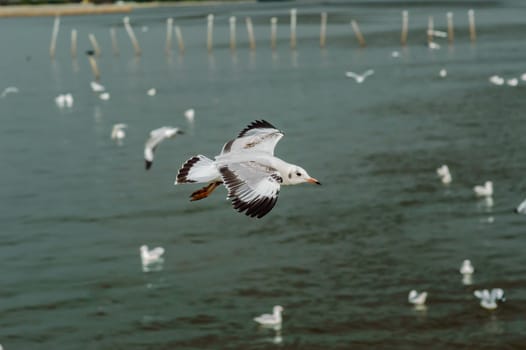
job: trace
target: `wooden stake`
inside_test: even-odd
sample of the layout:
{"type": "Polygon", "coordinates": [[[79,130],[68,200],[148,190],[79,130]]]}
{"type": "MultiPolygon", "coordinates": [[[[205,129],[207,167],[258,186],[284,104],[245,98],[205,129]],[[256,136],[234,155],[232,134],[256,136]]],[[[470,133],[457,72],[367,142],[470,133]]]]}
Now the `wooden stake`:
{"type": "Polygon", "coordinates": [[[100,77],[100,72],[95,58],[93,55],[89,55],[88,57],[90,65],[96,81],[99,81],[100,77]]]}
{"type": "Polygon", "coordinates": [[[59,30],[60,24],[60,17],[56,15],[54,22],[50,46],[50,56],[53,60],[55,56],[57,38],[59,30]]]}
{"type": "Polygon", "coordinates": [[[179,50],[180,54],[184,54],[185,50],[185,47],[182,32],[180,27],[179,26],[175,26],[175,32],[178,43],[179,50]]]}
{"type": "Polygon", "coordinates": [[[72,58],[76,58],[77,56],[77,31],[76,29],[72,29],[71,32],[71,54],[72,58]]]}
{"type": "Polygon", "coordinates": [[[251,50],[255,50],[256,49],[256,45],[254,35],[253,27],[252,22],[250,17],[247,17],[246,20],[246,25],[249,38],[250,48],[251,50]]]}
{"type": "Polygon", "coordinates": [[[275,50],[276,48],[277,36],[277,25],[278,21],[277,17],[273,17],[270,19],[271,27],[271,46],[272,50],[275,50]]]}
{"type": "Polygon", "coordinates": [[[290,44],[292,50],[296,49],[296,36],[297,16],[297,10],[298,9],[294,8],[290,10],[290,44]]]}
{"type": "Polygon", "coordinates": [[[168,18],[166,22],[166,41],[165,50],[166,54],[170,54],[172,49],[172,43],[173,23],[173,18],[168,18]]]}
{"type": "Polygon", "coordinates": [[[115,28],[111,27],[113,28],[110,28],[110,34],[112,45],[113,54],[116,56],[120,55],[119,54],[119,51],[117,39],[116,32],[115,28]]]}
{"type": "Polygon", "coordinates": [[[140,56],[142,52],[137,39],[131,26],[129,22],[129,17],[124,17],[123,21],[124,23],[125,28],[131,41],[134,48],[135,54],[136,56],[140,56]]]}
{"type": "Polygon", "coordinates": [[[470,34],[470,38],[471,42],[475,42],[476,40],[475,18],[474,10],[472,9],[471,8],[468,12],[469,28],[470,34]]]}
{"type": "Polygon", "coordinates": [[[320,36],[320,48],[324,48],[326,44],[326,34],[327,18],[327,14],[328,13],[324,12],[322,13],[321,14],[320,36]]]}
{"type": "Polygon", "coordinates": [[[407,45],[408,29],[408,21],[409,17],[408,12],[409,11],[405,10],[403,11],[402,12],[402,26],[401,39],[401,43],[404,47],[405,46],[407,45]]]}
{"type": "Polygon", "coordinates": [[[452,45],[454,41],[454,31],[453,18],[453,14],[452,12],[448,12],[446,15],[447,19],[448,31],[448,41],[450,45],[452,45]]]}
{"type": "Polygon", "coordinates": [[[434,21],[434,20],[432,16],[429,16],[428,19],[427,37],[428,44],[429,44],[434,41],[433,40],[434,21]]]}
{"type": "Polygon", "coordinates": [[[214,16],[213,14],[209,14],[207,17],[207,49],[210,54],[212,52],[213,40],[213,26],[214,16]]]}
{"type": "Polygon", "coordinates": [[[230,47],[231,51],[235,51],[236,47],[236,18],[235,16],[231,16],[229,19],[230,29],[230,47]]]}
{"type": "Polygon", "coordinates": [[[366,43],[364,38],[359,28],[358,24],[355,20],[351,20],[351,25],[358,41],[361,47],[366,47],[366,43]]]}
{"type": "Polygon", "coordinates": [[[94,35],[90,33],[88,36],[94,50],[95,56],[99,57],[101,52],[100,48],[96,39],[94,35]]]}

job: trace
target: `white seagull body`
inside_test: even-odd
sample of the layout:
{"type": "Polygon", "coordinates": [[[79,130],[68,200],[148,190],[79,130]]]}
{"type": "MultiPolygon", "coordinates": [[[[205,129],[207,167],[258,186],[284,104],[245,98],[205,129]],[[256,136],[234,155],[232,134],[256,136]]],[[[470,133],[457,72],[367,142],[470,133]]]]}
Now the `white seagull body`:
{"type": "Polygon", "coordinates": [[[184,113],[184,115],[186,119],[189,123],[193,123],[195,115],[195,110],[193,109],[187,109],[184,113]]]}
{"type": "Polygon", "coordinates": [[[110,99],[110,93],[106,92],[102,92],[99,96],[99,97],[101,100],[105,100],[106,101],[110,99]]]}
{"type": "Polygon", "coordinates": [[[436,169],[437,174],[440,178],[443,184],[448,184],[452,182],[452,178],[451,174],[447,165],[442,165],[442,166],[436,169]]]}
{"type": "Polygon", "coordinates": [[[441,48],[441,46],[437,43],[432,41],[428,43],[428,48],[432,50],[437,50],[441,48]]]}
{"type": "Polygon", "coordinates": [[[151,89],[147,90],[147,95],[152,97],[156,95],[157,92],[155,88],[149,88],[151,89]]]}
{"type": "Polygon", "coordinates": [[[283,312],[283,308],[281,306],[277,305],[273,307],[273,314],[264,314],[254,318],[254,321],[263,326],[277,326],[281,324],[282,322],[282,318],[281,313],[283,312]]]}
{"type": "Polygon", "coordinates": [[[296,165],[290,164],[274,156],[274,149],[279,140],[283,137],[283,133],[266,121],[258,119],[246,127],[240,132],[237,138],[229,141],[224,145],[221,153],[212,160],[202,155],[195,156],[186,161],[178,173],[175,184],[190,183],[210,183],[190,196],[192,201],[198,200],[208,197],[217,186],[224,184],[228,191],[228,197],[232,202],[234,209],[249,216],[260,218],[272,210],[277,201],[281,185],[293,185],[306,182],[320,184],[317,180],[309,176],[304,169],[296,165]]]}
{"type": "Polygon", "coordinates": [[[428,295],[427,292],[423,292],[419,293],[415,290],[411,290],[409,293],[408,298],[408,302],[415,305],[423,305],[426,303],[427,295],[428,295]]]}
{"type": "Polygon", "coordinates": [[[506,84],[509,86],[514,87],[518,86],[519,82],[519,79],[515,78],[511,78],[511,79],[506,80],[506,84]]]}
{"type": "Polygon", "coordinates": [[[526,200],[523,201],[523,202],[519,204],[519,205],[515,210],[516,213],[521,214],[526,214],[526,200]]]}
{"type": "Polygon", "coordinates": [[[178,134],[184,134],[179,128],[169,127],[161,127],[150,132],[150,138],[146,141],[144,150],[145,166],[147,170],[151,168],[153,161],[154,157],[154,153],[159,144],[164,140],[168,138],[174,138],[178,134]]]}
{"type": "Polygon", "coordinates": [[[18,93],[19,91],[19,89],[15,87],[10,86],[10,87],[5,88],[1,95],[0,96],[1,98],[5,98],[8,94],[13,93],[18,93]]]}
{"type": "Polygon", "coordinates": [[[99,83],[94,81],[93,81],[89,83],[93,92],[101,92],[105,91],[105,87],[99,83]]]}
{"type": "Polygon", "coordinates": [[[485,186],[475,186],[473,189],[476,195],[480,197],[491,197],[493,194],[493,183],[490,181],[486,181],[484,185],[485,186]]]}
{"type": "Polygon", "coordinates": [[[362,74],[358,74],[354,72],[349,71],[345,73],[346,77],[354,79],[357,83],[363,83],[367,77],[372,75],[374,74],[374,70],[371,69],[366,71],[362,74]]]}
{"type": "Polygon", "coordinates": [[[500,86],[504,84],[505,80],[505,79],[497,75],[494,75],[490,77],[489,80],[492,84],[500,86]]]}
{"type": "Polygon", "coordinates": [[[447,73],[448,74],[446,69],[442,68],[444,69],[442,69],[439,71],[439,75],[442,79],[443,78],[447,77],[447,73]]]}
{"type": "Polygon", "coordinates": [[[62,94],[58,96],[55,98],[55,102],[59,108],[63,108],[66,107],[70,108],[74,105],[73,104],[74,101],[72,96],[69,92],[68,94],[62,94]]]}
{"type": "Polygon", "coordinates": [[[163,260],[162,256],[164,253],[164,248],[160,247],[157,247],[150,250],[149,249],[147,245],[142,245],[140,248],[141,260],[143,265],[148,265],[156,263],[160,263],[164,261],[163,260]]]}
{"type": "Polygon", "coordinates": [[[499,288],[495,288],[490,291],[486,289],[482,290],[474,290],[474,296],[481,300],[480,303],[481,307],[490,310],[495,310],[498,306],[497,302],[505,302],[504,294],[503,290],[499,288]]]}
{"type": "Polygon", "coordinates": [[[463,275],[470,275],[474,273],[474,268],[470,260],[466,259],[467,260],[464,260],[460,268],[460,273],[463,275]]]}
{"type": "Polygon", "coordinates": [[[126,134],[124,130],[127,126],[128,125],[120,123],[113,125],[113,126],[111,134],[111,139],[116,140],[121,140],[125,138],[126,134]]]}
{"type": "Polygon", "coordinates": [[[447,32],[435,30],[428,30],[428,35],[429,35],[442,38],[447,38],[448,35],[447,32]]]}

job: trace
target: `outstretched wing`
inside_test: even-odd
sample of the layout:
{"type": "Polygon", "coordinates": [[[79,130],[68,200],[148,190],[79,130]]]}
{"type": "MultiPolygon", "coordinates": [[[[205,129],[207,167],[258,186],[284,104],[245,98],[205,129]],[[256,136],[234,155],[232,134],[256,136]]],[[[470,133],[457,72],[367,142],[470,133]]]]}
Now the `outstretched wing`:
{"type": "Polygon", "coordinates": [[[221,154],[231,153],[243,151],[243,152],[250,151],[256,151],[268,153],[272,155],[274,154],[274,149],[276,145],[283,136],[283,133],[265,120],[256,120],[243,129],[239,134],[237,138],[229,141],[224,145],[221,154]]]}
{"type": "Polygon", "coordinates": [[[248,216],[260,218],[267,214],[275,205],[277,201],[282,179],[278,172],[274,169],[253,161],[228,164],[220,168],[220,171],[224,184],[228,191],[228,197],[232,202],[233,207],[239,212],[244,212],[248,216]]]}
{"type": "Polygon", "coordinates": [[[356,73],[349,71],[344,74],[349,78],[358,79],[358,75],[356,73]]]}

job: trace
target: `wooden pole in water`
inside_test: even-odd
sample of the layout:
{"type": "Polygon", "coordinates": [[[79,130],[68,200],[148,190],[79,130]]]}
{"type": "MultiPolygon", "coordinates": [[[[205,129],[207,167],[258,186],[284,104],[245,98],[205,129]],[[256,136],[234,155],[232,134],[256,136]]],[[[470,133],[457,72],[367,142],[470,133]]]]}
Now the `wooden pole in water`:
{"type": "Polygon", "coordinates": [[[120,55],[119,54],[119,51],[117,39],[116,32],[115,28],[111,27],[113,28],[110,28],[110,34],[112,45],[113,54],[116,56],[120,55]]]}
{"type": "Polygon", "coordinates": [[[366,43],[364,38],[359,28],[358,23],[354,20],[352,20],[351,23],[353,30],[357,39],[358,40],[361,47],[366,47],[366,43]]]}
{"type": "Polygon", "coordinates": [[[326,35],[327,17],[327,13],[322,11],[321,16],[320,35],[320,48],[325,48],[326,42],[326,35]]]}
{"type": "Polygon", "coordinates": [[[95,56],[99,57],[101,52],[100,48],[97,41],[95,37],[91,32],[88,36],[94,50],[95,56]]]}
{"type": "Polygon", "coordinates": [[[403,10],[405,11],[402,11],[402,26],[401,39],[401,43],[404,47],[405,46],[407,45],[408,29],[408,23],[409,15],[407,10],[403,10]]]}
{"type": "Polygon", "coordinates": [[[99,81],[100,77],[100,72],[95,58],[93,54],[88,54],[88,57],[90,65],[96,81],[99,81]]]}
{"type": "Polygon", "coordinates": [[[76,58],[77,56],[77,31],[76,29],[72,29],[71,34],[71,54],[72,58],[76,58]]]}
{"type": "Polygon", "coordinates": [[[168,18],[166,22],[166,43],[165,48],[166,54],[170,54],[172,49],[172,43],[173,23],[173,18],[168,18]]]}
{"type": "Polygon", "coordinates": [[[61,17],[57,16],[55,18],[53,27],[51,40],[49,52],[50,52],[50,56],[53,60],[55,56],[56,44],[58,34],[60,25],[60,18],[61,17]]]}
{"type": "Polygon", "coordinates": [[[296,36],[297,16],[297,10],[298,9],[294,8],[290,10],[290,44],[292,50],[296,49],[296,36]]]}
{"type": "Polygon", "coordinates": [[[175,26],[175,32],[178,43],[179,50],[180,54],[184,54],[185,50],[185,47],[182,32],[180,27],[179,26],[175,26]]]}
{"type": "Polygon", "coordinates": [[[453,17],[453,13],[451,12],[447,12],[446,17],[447,17],[448,35],[448,41],[450,45],[452,45],[454,41],[454,32],[453,17]]]}
{"type": "Polygon", "coordinates": [[[428,20],[427,36],[428,46],[432,41],[433,43],[433,36],[434,24],[434,20],[432,16],[430,16],[429,15],[428,20]]]}
{"type": "Polygon", "coordinates": [[[136,57],[141,55],[141,49],[139,45],[138,41],[131,26],[129,22],[129,17],[125,16],[123,20],[124,25],[130,39],[134,48],[135,53],[136,57]]]}
{"type": "Polygon", "coordinates": [[[214,16],[213,14],[209,14],[207,17],[207,49],[210,54],[212,52],[213,40],[213,26],[214,16]]]}
{"type": "Polygon", "coordinates": [[[470,35],[470,40],[473,42],[477,41],[476,40],[475,18],[474,10],[472,9],[471,8],[468,12],[469,27],[470,35]]]}
{"type": "Polygon", "coordinates": [[[272,50],[275,50],[276,48],[277,36],[277,27],[278,19],[277,17],[273,17],[270,19],[271,27],[271,46],[272,50]]]}
{"type": "Polygon", "coordinates": [[[246,17],[246,25],[249,38],[250,48],[251,50],[255,50],[256,49],[256,45],[255,41],[253,28],[252,21],[250,17],[246,17]]]}
{"type": "Polygon", "coordinates": [[[235,51],[236,49],[236,18],[235,16],[231,16],[229,19],[230,31],[230,47],[231,51],[235,51]]]}

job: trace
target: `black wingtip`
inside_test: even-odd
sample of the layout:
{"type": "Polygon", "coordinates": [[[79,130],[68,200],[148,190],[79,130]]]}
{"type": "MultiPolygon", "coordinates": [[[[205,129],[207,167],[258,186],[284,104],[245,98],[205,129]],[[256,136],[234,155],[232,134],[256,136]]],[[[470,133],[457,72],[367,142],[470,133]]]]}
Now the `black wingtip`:
{"type": "Polygon", "coordinates": [[[268,128],[275,129],[277,128],[265,120],[261,119],[263,120],[256,120],[251,123],[244,128],[238,135],[238,137],[242,137],[249,131],[253,129],[260,128],[268,128]]]}
{"type": "Polygon", "coordinates": [[[145,169],[148,170],[150,169],[153,163],[152,161],[145,160],[145,169]]]}

